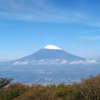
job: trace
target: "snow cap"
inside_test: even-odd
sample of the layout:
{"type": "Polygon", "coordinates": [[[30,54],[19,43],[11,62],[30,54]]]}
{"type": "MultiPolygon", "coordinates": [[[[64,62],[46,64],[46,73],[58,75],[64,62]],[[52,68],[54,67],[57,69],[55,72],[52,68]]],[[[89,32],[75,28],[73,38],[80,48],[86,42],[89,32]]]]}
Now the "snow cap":
{"type": "Polygon", "coordinates": [[[56,46],[52,45],[48,45],[43,48],[45,49],[51,49],[58,50],[62,50],[62,49],[56,46]]]}

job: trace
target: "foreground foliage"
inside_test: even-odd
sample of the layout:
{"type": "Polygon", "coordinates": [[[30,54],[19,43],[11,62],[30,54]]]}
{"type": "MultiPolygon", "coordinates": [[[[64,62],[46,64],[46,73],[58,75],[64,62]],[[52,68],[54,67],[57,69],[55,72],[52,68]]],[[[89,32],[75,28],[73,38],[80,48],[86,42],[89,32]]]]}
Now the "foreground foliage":
{"type": "Polygon", "coordinates": [[[74,84],[70,85],[60,84],[57,86],[54,84],[49,85],[45,86],[35,84],[31,85],[31,86],[19,83],[13,83],[8,85],[8,87],[1,88],[0,91],[0,100],[100,100],[100,75],[99,75],[95,77],[91,77],[88,79],[82,79],[81,83],[74,84]]]}

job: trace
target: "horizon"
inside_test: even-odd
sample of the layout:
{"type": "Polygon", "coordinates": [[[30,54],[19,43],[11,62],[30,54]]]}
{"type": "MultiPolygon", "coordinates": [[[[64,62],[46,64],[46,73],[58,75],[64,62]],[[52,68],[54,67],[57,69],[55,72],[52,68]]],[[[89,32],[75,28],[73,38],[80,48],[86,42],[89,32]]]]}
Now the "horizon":
{"type": "Polygon", "coordinates": [[[18,59],[31,54],[34,53],[47,45],[51,44],[61,48],[63,50],[72,54],[88,59],[93,59],[100,60],[100,45],[99,47],[100,41],[100,21],[99,17],[100,13],[99,12],[100,6],[99,8],[100,1],[98,0],[80,0],[58,0],[60,1],[54,0],[47,0],[49,1],[43,0],[32,0],[28,1],[26,0],[11,0],[7,1],[5,0],[1,0],[0,3],[0,41],[1,47],[0,58],[0,62],[5,61],[9,61],[13,60],[18,59]]]}

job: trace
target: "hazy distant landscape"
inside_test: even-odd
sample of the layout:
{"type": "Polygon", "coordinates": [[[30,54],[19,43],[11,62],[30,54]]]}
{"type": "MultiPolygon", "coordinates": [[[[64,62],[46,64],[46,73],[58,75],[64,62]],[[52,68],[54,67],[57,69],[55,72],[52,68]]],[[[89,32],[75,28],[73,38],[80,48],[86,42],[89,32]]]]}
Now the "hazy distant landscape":
{"type": "Polygon", "coordinates": [[[57,84],[62,83],[69,84],[76,83],[80,82],[80,79],[85,78],[89,78],[91,74],[92,75],[95,76],[99,74],[99,65],[93,65],[89,66],[85,65],[81,66],[83,65],[77,66],[70,66],[66,65],[68,66],[34,66],[36,67],[32,66],[21,66],[14,68],[12,68],[16,66],[13,66],[10,68],[3,67],[3,70],[0,66],[0,76],[8,78],[12,78],[14,79],[13,82],[17,82],[29,84],[35,83],[45,85],[52,83],[53,85],[53,83],[57,84]]]}
{"type": "Polygon", "coordinates": [[[63,83],[67,84],[78,83],[80,82],[82,78],[88,78],[91,76],[89,75],[95,76],[99,74],[100,64],[100,62],[95,60],[87,60],[84,58],[77,56],[71,54],[63,50],[56,46],[52,45],[47,45],[45,47],[30,55],[13,61],[1,63],[0,66],[0,75],[1,77],[12,78],[14,79],[13,82],[18,82],[28,84],[33,84],[33,83],[45,85],[52,84],[58,84],[63,83]]]}

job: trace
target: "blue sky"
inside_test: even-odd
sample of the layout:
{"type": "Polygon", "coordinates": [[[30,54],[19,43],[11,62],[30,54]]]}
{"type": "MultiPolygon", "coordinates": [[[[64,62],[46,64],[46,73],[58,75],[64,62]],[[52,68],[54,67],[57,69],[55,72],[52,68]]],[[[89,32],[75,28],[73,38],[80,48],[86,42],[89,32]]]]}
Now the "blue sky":
{"type": "Polygon", "coordinates": [[[100,0],[0,0],[0,61],[3,61],[17,59],[31,54],[49,44],[52,44],[57,46],[70,53],[89,59],[100,59],[100,7],[100,0]]]}

